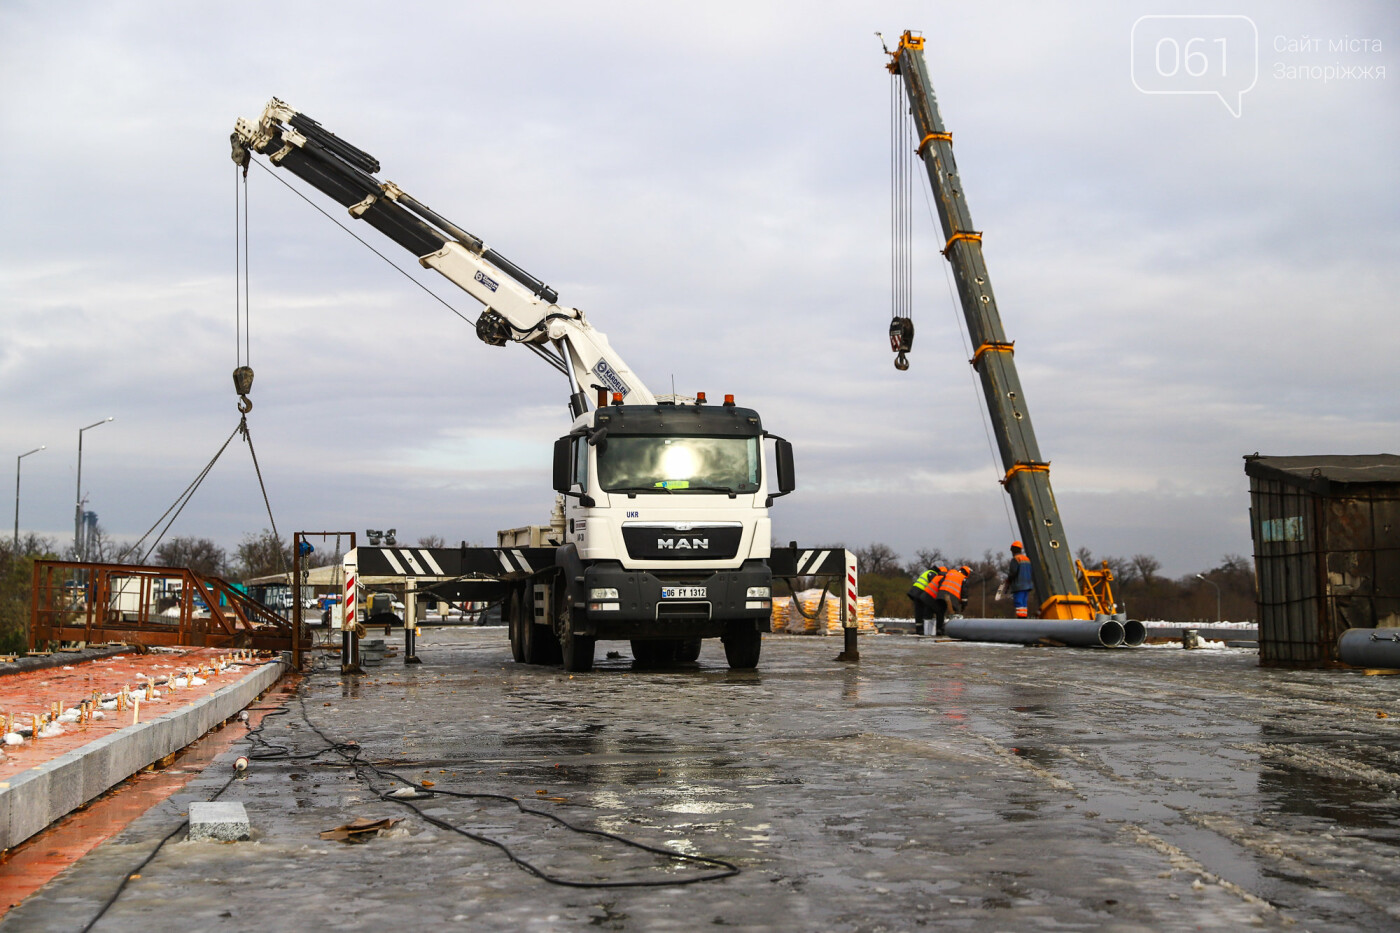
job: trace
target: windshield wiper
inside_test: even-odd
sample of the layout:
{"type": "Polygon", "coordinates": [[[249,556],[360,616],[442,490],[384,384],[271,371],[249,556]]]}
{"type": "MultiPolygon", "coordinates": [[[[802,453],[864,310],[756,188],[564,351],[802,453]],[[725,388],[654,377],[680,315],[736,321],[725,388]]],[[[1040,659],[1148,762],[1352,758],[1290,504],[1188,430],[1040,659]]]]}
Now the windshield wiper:
{"type": "Polygon", "coordinates": [[[655,492],[671,493],[675,491],[670,488],[662,486],[624,486],[620,487],[605,488],[605,491],[612,493],[626,493],[630,495],[635,495],[639,493],[657,493],[655,492]]]}

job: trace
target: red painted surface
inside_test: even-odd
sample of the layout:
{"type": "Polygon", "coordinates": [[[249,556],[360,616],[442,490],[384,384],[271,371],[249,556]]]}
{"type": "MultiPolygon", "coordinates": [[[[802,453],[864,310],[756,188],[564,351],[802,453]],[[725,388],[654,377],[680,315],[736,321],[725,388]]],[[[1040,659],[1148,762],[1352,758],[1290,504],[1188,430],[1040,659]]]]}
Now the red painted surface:
{"type": "MultiPolygon", "coordinates": [[[[269,692],[258,706],[248,708],[251,716],[246,726],[236,721],[215,729],[180,752],[167,769],[140,772],[0,857],[0,917],[107,838],[115,835],[148,810],[182,788],[217,757],[259,723],[264,715],[294,694],[296,679],[288,679],[269,692]]],[[[223,681],[231,684],[232,673],[223,681]]]]}
{"type": "MultiPolygon", "coordinates": [[[[240,680],[253,668],[244,664],[230,667],[220,674],[207,671],[218,660],[231,658],[234,653],[224,649],[180,649],[146,655],[132,654],[82,662],[58,668],[10,674],[0,677],[0,716],[12,716],[15,726],[31,726],[33,715],[42,715],[58,702],[65,709],[74,707],[97,692],[107,697],[127,687],[138,691],[148,680],[157,681],[203,666],[206,684],[172,690],[167,686],[157,686],[160,699],[141,703],[140,715],[143,722],[159,717],[240,680]]],[[[0,768],[0,782],[133,723],[133,709],[121,710],[103,710],[104,718],[84,724],[64,724],[64,734],[51,738],[25,741],[24,745],[4,747],[0,768]]]]}

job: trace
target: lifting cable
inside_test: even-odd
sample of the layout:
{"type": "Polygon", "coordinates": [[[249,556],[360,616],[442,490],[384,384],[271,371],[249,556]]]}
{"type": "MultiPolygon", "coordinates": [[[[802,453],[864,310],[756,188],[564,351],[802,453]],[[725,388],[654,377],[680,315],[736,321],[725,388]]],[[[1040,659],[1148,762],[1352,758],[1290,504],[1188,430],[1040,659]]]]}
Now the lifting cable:
{"type": "Polygon", "coordinates": [[[164,521],[164,526],[140,555],[136,563],[144,565],[235,437],[241,434],[248,447],[284,573],[289,571],[256,453],[247,420],[253,404],[249,398],[254,376],[250,363],[250,333],[248,271],[248,204],[246,168],[242,172],[241,209],[239,194],[239,167],[235,166],[235,340],[235,368],[233,374],[235,392],[239,398],[240,421],[213,456],[197,474],[195,478],[146,532],[117,557],[118,564],[128,555],[139,549],[164,521]]]}
{"type": "Polygon", "coordinates": [[[911,350],[914,333],[912,318],[913,295],[912,226],[912,196],[914,164],[906,144],[910,131],[911,118],[902,81],[897,74],[892,74],[890,90],[890,220],[891,254],[890,276],[891,316],[889,331],[891,350],[896,353],[895,366],[902,371],[908,368],[907,352],[911,350]]]}
{"type": "MultiPolygon", "coordinates": [[[[475,328],[477,321],[460,311],[383,253],[317,204],[296,188],[260,162],[250,159],[251,163],[256,165],[298,197],[364,246],[407,279],[462,320],[475,328]]],[[[524,343],[526,347],[562,374],[569,374],[565,362],[553,353],[535,343],[524,343]]]]}

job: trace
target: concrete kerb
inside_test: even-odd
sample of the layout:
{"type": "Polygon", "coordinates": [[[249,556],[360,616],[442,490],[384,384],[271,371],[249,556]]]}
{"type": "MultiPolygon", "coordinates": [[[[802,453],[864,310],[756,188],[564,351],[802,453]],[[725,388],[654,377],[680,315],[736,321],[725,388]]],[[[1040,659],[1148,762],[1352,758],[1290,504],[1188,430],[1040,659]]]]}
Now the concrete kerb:
{"type": "Polygon", "coordinates": [[[280,660],[261,665],[242,679],[188,705],[148,721],[121,729],[0,783],[0,850],[8,849],[40,831],[58,819],[156,761],[187,746],[221,722],[233,716],[278,681],[287,668],[280,660]]]}

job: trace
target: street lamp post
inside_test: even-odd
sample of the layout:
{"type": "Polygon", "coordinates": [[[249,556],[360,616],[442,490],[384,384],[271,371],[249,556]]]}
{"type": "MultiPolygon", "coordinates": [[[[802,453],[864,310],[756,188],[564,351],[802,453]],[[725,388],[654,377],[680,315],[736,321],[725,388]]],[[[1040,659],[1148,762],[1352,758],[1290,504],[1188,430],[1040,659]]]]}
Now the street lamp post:
{"type": "Polygon", "coordinates": [[[1219,585],[1215,582],[1205,577],[1198,572],[1195,577],[1211,585],[1215,588],[1217,597],[1217,625],[1222,621],[1221,602],[1221,591],[1219,585]]]}
{"type": "Polygon", "coordinates": [[[46,449],[46,445],[41,445],[40,447],[25,453],[17,456],[16,479],[15,518],[14,528],[13,549],[14,553],[18,554],[18,535],[20,492],[20,471],[22,458],[46,449]]]}
{"type": "Polygon", "coordinates": [[[111,415],[104,419],[82,428],[79,431],[77,470],[77,497],[75,509],[75,532],[74,549],[75,559],[81,561],[85,556],[82,550],[81,532],[82,522],[83,502],[81,488],[81,467],[84,432],[114,420],[111,415]]]}

